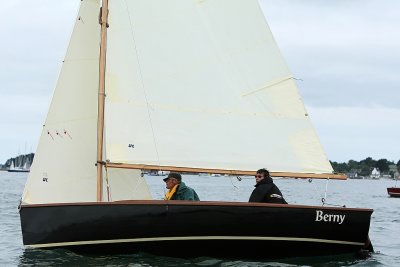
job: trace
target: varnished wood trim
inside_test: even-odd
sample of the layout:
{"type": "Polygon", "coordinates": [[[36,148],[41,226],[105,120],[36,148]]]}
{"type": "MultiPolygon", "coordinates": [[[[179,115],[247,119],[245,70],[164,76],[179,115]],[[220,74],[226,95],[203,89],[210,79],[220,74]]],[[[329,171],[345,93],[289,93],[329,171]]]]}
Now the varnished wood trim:
{"type": "Polygon", "coordinates": [[[174,241],[202,240],[238,240],[242,241],[247,240],[276,241],[299,242],[307,242],[328,243],[333,244],[352,245],[361,246],[365,243],[340,240],[319,239],[313,238],[282,237],[277,237],[243,236],[185,236],[183,237],[179,236],[177,237],[160,237],[146,238],[124,239],[99,240],[87,241],[66,242],[54,243],[50,243],[30,245],[26,245],[27,248],[43,248],[80,245],[105,244],[123,243],[142,242],[174,241]]]}
{"type": "MultiPolygon", "coordinates": [[[[141,164],[137,164],[115,163],[109,162],[105,164],[109,168],[139,169],[144,170],[155,170],[170,171],[192,173],[205,173],[222,174],[226,174],[236,176],[242,175],[246,176],[250,176],[254,175],[256,171],[236,170],[215,169],[195,168],[184,167],[168,166],[149,165],[141,164]]],[[[278,172],[269,172],[272,177],[298,178],[307,179],[307,178],[320,179],[335,179],[346,180],[347,176],[343,174],[322,173],[320,174],[312,173],[278,172]]]]}

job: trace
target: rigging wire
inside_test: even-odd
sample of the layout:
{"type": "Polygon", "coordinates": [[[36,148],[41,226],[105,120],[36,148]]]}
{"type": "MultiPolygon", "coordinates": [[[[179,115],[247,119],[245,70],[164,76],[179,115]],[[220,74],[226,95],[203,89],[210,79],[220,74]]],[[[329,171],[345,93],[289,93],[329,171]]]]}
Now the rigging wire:
{"type": "MultiPolygon", "coordinates": [[[[108,174],[107,162],[109,162],[109,159],[107,159],[107,147],[104,141],[105,140],[107,140],[107,130],[106,132],[107,126],[107,122],[105,118],[104,117],[103,124],[103,156],[105,159],[103,163],[101,163],[103,165],[105,172],[105,177],[107,193],[107,198],[108,202],[112,201],[111,190],[108,174]]],[[[104,92],[104,111],[106,107],[107,96],[104,92]]],[[[101,164],[100,163],[96,163],[99,164],[101,164]]]]}
{"type": "Polygon", "coordinates": [[[111,192],[111,188],[109,184],[108,173],[108,169],[106,164],[104,164],[105,174],[107,189],[107,194],[108,202],[112,201],[111,192]]]}
{"type": "MultiPolygon", "coordinates": [[[[334,204],[326,202],[327,197],[328,185],[330,180],[328,177],[326,180],[324,193],[322,197],[320,193],[319,193],[315,185],[314,184],[314,189],[319,196],[320,196],[320,201],[321,199],[322,206],[328,205],[331,206],[342,207],[346,207],[346,205],[342,205],[334,204]]],[[[308,182],[311,183],[313,182],[313,179],[309,178],[311,179],[308,179],[308,182]]]]}
{"type": "MultiPolygon", "coordinates": [[[[321,194],[314,183],[313,182],[313,186],[314,190],[319,197],[322,203],[323,206],[325,201],[326,195],[326,191],[325,194],[325,198],[321,196],[321,194]]],[[[313,179],[309,178],[307,181],[311,184],[313,181],[313,179]]]]}
{"type": "MultiPolygon", "coordinates": [[[[236,190],[239,190],[239,187],[234,184],[233,181],[232,176],[229,176],[231,184],[236,190]]],[[[238,178],[239,182],[241,179],[239,180],[238,178]]]]}
{"type": "Polygon", "coordinates": [[[136,192],[141,189],[140,186],[141,185],[144,183],[146,186],[148,190],[148,186],[146,181],[144,177],[144,171],[142,170],[140,170],[141,172],[139,176],[136,180],[136,182],[132,187],[133,191],[132,189],[132,194],[135,195],[136,195],[136,192]]]}
{"type": "MultiPolygon", "coordinates": [[[[146,92],[144,82],[143,76],[142,67],[140,63],[138,51],[138,47],[136,45],[135,35],[133,29],[135,27],[130,27],[131,36],[137,61],[140,79],[140,82],[142,86],[143,92],[145,99],[147,108],[147,112],[150,124],[154,146],[157,158],[158,165],[160,166],[160,160],[155,133],[150,112],[150,106],[146,92]]],[[[133,23],[131,17],[128,6],[126,1],[124,1],[127,14],[129,19],[130,25],[133,23]]]]}

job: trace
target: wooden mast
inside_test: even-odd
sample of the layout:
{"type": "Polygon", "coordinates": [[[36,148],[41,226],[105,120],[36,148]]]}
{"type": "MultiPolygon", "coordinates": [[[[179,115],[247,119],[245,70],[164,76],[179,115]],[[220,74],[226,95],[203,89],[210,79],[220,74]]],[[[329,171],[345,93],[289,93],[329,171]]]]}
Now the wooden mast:
{"type": "Polygon", "coordinates": [[[104,125],[104,117],[105,95],[105,73],[106,63],[107,29],[108,21],[107,23],[108,11],[108,0],[102,0],[102,6],[100,10],[100,15],[99,22],[101,25],[101,39],[100,46],[99,69],[99,82],[98,105],[98,114],[97,137],[97,200],[98,202],[102,201],[103,165],[103,147],[104,125]]]}

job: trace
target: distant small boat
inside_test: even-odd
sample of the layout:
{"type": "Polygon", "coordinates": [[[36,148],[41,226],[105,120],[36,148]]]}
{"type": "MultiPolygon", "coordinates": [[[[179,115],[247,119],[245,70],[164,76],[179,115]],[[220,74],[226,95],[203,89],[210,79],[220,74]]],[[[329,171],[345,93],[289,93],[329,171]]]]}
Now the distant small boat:
{"type": "Polygon", "coordinates": [[[400,197],[400,187],[389,187],[388,186],[387,191],[390,197],[400,197]]]}
{"type": "Polygon", "coordinates": [[[169,174],[169,171],[164,171],[158,170],[160,171],[156,170],[153,170],[149,172],[148,175],[153,176],[165,176],[169,174]]]}

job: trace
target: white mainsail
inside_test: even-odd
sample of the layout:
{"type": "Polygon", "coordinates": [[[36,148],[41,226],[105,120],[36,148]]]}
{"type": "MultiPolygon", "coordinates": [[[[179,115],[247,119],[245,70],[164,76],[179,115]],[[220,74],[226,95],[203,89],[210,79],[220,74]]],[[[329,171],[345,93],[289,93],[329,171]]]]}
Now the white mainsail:
{"type": "Polygon", "coordinates": [[[109,162],[211,169],[254,171],[264,166],[274,172],[331,173],[332,169],[311,123],[290,72],[273,38],[257,0],[220,0],[216,1],[180,0],[127,0],[123,1],[110,1],[109,25],[107,47],[106,90],[106,158],[109,162]]]}
{"type": "MultiPolygon", "coordinates": [[[[169,170],[165,167],[252,171],[265,167],[274,172],[307,173],[332,173],[332,169],[311,123],[290,72],[273,38],[257,0],[110,0],[109,5],[105,99],[104,150],[103,160],[111,167],[103,170],[102,201],[112,201],[126,199],[152,199],[140,169],[118,169],[118,164],[152,165],[161,170],[169,170]]],[[[69,46],[24,192],[22,202],[30,204],[43,203],[96,201],[97,174],[96,168],[99,79],[99,49],[100,39],[99,0],[83,0],[81,5],[69,46]]]]}

